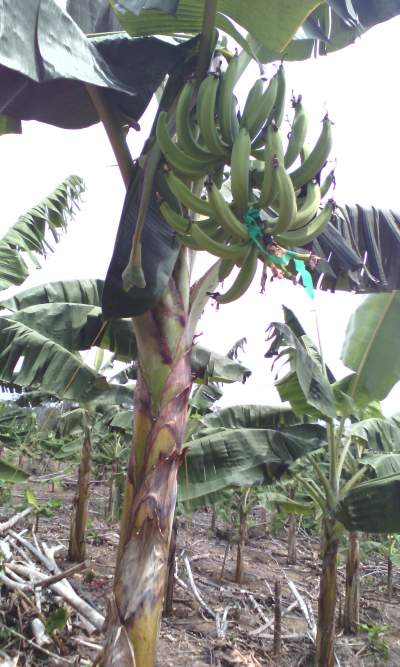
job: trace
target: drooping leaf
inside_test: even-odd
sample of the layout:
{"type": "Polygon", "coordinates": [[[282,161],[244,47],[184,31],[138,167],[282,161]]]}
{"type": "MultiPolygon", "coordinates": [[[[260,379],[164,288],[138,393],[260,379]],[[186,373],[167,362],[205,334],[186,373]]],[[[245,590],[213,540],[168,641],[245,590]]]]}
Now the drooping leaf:
{"type": "Polygon", "coordinates": [[[111,351],[116,359],[123,361],[129,361],[136,359],[137,353],[136,340],[133,334],[131,321],[122,319],[105,322],[101,315],[101,308],[81,303],[59,303],[55,302],[29,306],[10,315],[8,319],[23,323],[26,326],[58,344],[70,351],[80,351],[89,349],[95,345],[111,351]]]}
{"type": "Polygon", "coordinates": [[[106,379],[93,371],[77,356],[51,340],[20,322],[5,318],[0,318],[0,380],[7,382],[12,382],[21,386],[34,389],[39,388],[43,391],[64,398],[81,401],[88,401],[106,389],[108,385],[106,379]]]}
{"type": "Polygon", "coordinates": [[[300,415],[298,403],[300,399],[301,409],[306,408],[303,414],[315,414],[315,410],[324,415],[332,417],[336,416],[336,407],[334,394],[331,386],[324,374],[321,365],[310,355],[301,341],[286,324],[274,322],[267,328],[268,340],[270,344],[270,349],[265,356],[275,355],[280,350],[278,357],[286,359],[290,364],[290,370],[274,383],[283,401],[290,401],[293,410],[300,415]]]}
{"type": "Polygon", "coordinates": [[[27,473],[2,459],[0,459],[0,481],[3,482],[19,483],[27,480],[29,476],[27,473]]]}
{"type": "Polygon", "coordinates": [[[99,279],[83,279],[77,280],[56,281],[33,287],[18,293],[17,295],[0,303],[0,307],[5,308],[14,312],[24,309],[30,306],[49,303],[71,303],[86,304],[100,307],[104,281],[99,279]]]}
{"type": "Polygon", "coordinates": [[[392,452],[393,453],[375,454],[370,454],[361,458],[361,464],[370,466],[374,471],[377,477],[382,477],[393,474],[400,474],[400,453],[392,452]]]}
{"type": "Polygon", "coordinates": [[[386,453],[396,451],[400,452],[400,425],[399,420],[395,418],[369,418],[352,424],[350,431],[350,435],[363,441],[366,448],[386,453]]]}
{"type": "Polygon", "coordinates": [[[359,484],[351,490],[340,503],[336,515],[337,519],[350,531],[362,531],[372,533],[400,533],[400,474],[396,473],[359,484]]]}
{"type": "Polygon", "coordinates": [[[0,49],[0,102],[4,113],[16,119],[29,120],[33,119],[69,129],[86,127],[98,121],[98,116],[87,91],[86,84],[98,86],[104,89],[115,110],[119,110],[132,121],[138,120],[146,108],[153,94],[165,76],[180,60],[186,48],[185,44],[177,46],[155,38],[132,40],[124,34],[99,37],[89,40],[55,0],[32,0],[28,3],[23,0],[4,0],[2,7],[3,28],[0,49]],[[135,68],[129,65],[135,61],[135,68]]]}
{"type": "Polygon", "coordinates": [[[113,253],[106,278],[102,298],[103,315],[105,319],[136,316],[144,313],[157,303],[166,287],[176,262],[180,248],[176,235],[161,215],[155,191],[153,191],[142,236],[142,266],[146,282],[145,288],[134,287],[127,292],[122,288],[122,274],[129,260],[132,244],[132,239],[137,221],[141,192],[141,177],[140,173],[133,178],[126,195],[113,253]]]}
{"type": "Polygon", "coordinates": [[[355,372],[349,388],[349,393],[359,404],[365,404],[372,400],[385,398],[391,389],[400,379],[399,329],[400,325],[400,292],[394,291],[390,293],[370,295],[366,298],[353,314],[348,324],[341,356],[344,364],[355,372]]]}
{"type": "Polygon", "coordinates": [[[270,483],[281,476],[293,461],[308,452],[321,446],[325,441],[325,430],[322,426],[301,424],[279,430],[269,429],[250,429],[246,428],[228,429],[190,442],[186,459],[179,472],[179,500],[192,509],[214,502],[222,491],[232,486],[248,486],[261,483],[270,483]]]}
{"type": "Polygon", "coordinates": [[[200,383],[217,382],[224,382],[228,383],[240,381],[244,383],[251,374],[251,371],[239,362],[235,361],[224,355],[212,351],[198,344],[193,347],[191,361],[192,371],[195,381],[200,383]]]}
{"type": "Polygon", "coordinates": [[[332,222],[328,224],[321,234],[312,244],[313,251],[321,257],[328,257],[333,276],[324,276],[322,287],[363,292],[386,292],[400,287],[400,262],[399,258],[400,242],[400,211],[346,204],[337,207],[332,222]]]}
{"type": "Polygon", "coordinates": [[[49,243],[49,235],[56,244],[60,239],[62,231],[66,229],[69,220],[73,218],[84,187],[82,179],[77,176],[71,176],[66,179],[51,193],[33,208],[18,218],[17,222],[12,225],[0,240],[0,289],[6,289],[12,285],[21,285],[29,275],[29,269],[23,258],[29,256],[40,267],[37,256],[45,257],[52,249],[49,243]]]}
{"type": "Polygon", "coordinates": [[[209,382],[211,383],[196,386],[190,398],[190,407],[196,410],[203,415],[211,411],[213,404],[223,396],[223,392],[217,383],[209,382]]]}

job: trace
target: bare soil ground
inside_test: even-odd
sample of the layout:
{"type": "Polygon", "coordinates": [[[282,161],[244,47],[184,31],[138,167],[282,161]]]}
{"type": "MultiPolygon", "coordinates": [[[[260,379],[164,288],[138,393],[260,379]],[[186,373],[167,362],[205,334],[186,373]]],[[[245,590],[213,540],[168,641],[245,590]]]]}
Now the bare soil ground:
{"type": "MultiPolygon", "coordinates": [[[[287,536],[285,528],[277,535],[271,535],[261,523],[256,510],[249,532],[245,553],[245,573],[241,585],[234,582],[236,545],[227,539],[228,532],[222,522],[218,519],[216,534],[210,531],[211,513],[196,512],[191,519],[180,517],[177,544],[177,573],[172,615],[162,621],[158,660],[159,667],[260,666],[298,667],[312,665],[314,649],[310,629],[300,605],[285,613],[296,600],[288,581],[292,581],[301,599],[316,617],[319,571],[318,540],[299,528],[296,565],[286,565],[287,536]],[[278,656],[273,654],[274,585],[277,579],[282,583],[282,647],[278,656]],[[211,613],[195,600],[184,563],[185,555],[189,561],[198,593],[211,613]]],[[[384,558],[375,554],[362,564],[361,581],[361,622],[371,627],[369,635],[365,632],[347,637],[339,633],[337,639],[337,664],[345,667],[400,666],[400,578],[395,569],[393,577],[394,586],[391,602],[387,598],[384,558]]],[[[57,644],[50,645],[49,650],[64,657],[63,663],[36,650],[28,642],[7,633],[7,627],[11,627],[24,637],[31,638],[30,623],[33,613],[26,601],[3,586],[0,590],[0,665],[17,665],[33,667],[37,665],[86,665],[93,663],[103,638],[99,635],[88,636],[74,624],[59,632],[57,644]],[[15,661],[6,663],[7,656],[15,661]]],[[[107,489],[102,485],[95,485],[92,492],[87,548],[87,571],[72,576],[70,580],[77,592],[100,611],[105,613],[107,596],[111,589],[116,546],[118,542],[118,525],[107,522],[104,517],[107,489]]],[[[50,518],[40,517],[37,539],[50,545],[61,544],[67,546],[73,489],[58,488],[53,495],[47,484],[35,489],[38,501],[42,503],[53,497],[62,498],[62,504],[50,518]]],[[[9,505],[0,508],[0,521],[4,521],[14,512],[11,508],[21,501],[22,492],[17,490],[9,505]]],[[[345,569],[342,563],[339,568],[338,605],[340,613],[344,591],[345,569]]],[[[57,563],[64,570],[72,565],[66,561],[66,548],[57,554],[57,563]]],[[[33,525],[29,517],[18,525],[18,530],[33,525]]]]}

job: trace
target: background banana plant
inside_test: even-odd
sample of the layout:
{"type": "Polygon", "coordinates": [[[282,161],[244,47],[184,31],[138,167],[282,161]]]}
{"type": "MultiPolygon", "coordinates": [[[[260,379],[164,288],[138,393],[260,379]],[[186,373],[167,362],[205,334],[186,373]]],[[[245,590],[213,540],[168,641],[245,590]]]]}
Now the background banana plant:
{"type": "MultiPolygon", "coordinates": [[[[354,433],[364,437],[369,423],[378,440],[382,432],[388,433],[396,423],[396,419],[383,430],[379,428],[379,420],[366,421],[351,427],[348,419],[360,419],[369,402],[383,399],[400,378],[400,373],[393,358],[398,348],[397,328],[399,324],[400,308],[396,308],[399,293],[393,292],[387,294],[369,295],[349,320],[342,351],[342,360],[353,372],[341,381],[329,380],[328,371],[315,353],[315,346],[311,348],[302,328],[292,313],[286,309],[287,324],[272,323],[269,328],[271,346],[268,353],[288,360],[289,368],[275,383],[282,400],[288,400],[295,412],[319,417],[326,422],[327,451],[326,466],[317,456],[310,454],[307,458],[313,468],[318,487],[302,478],[309,495],[322,510],[323,518],[324,549],[318,613],[317,665],[332,664],[334,652],[334,623],[336,599],[336,577],[338,538],[341,526],[353,532],[358,530],[387,533],[400,531],[398,508],[398,487],[400,479],[398,472],[388,473],[384,465],[381,469],[382,475],[373,480],[362,481],[369,469],[368,461],[361,458],[358,465],[352,452],[354,433]],[[350,459],[354,467],[345,468],[350,459]]],[[[379,469],[378,465],[374,469],[375,475],[379,469]]]]}

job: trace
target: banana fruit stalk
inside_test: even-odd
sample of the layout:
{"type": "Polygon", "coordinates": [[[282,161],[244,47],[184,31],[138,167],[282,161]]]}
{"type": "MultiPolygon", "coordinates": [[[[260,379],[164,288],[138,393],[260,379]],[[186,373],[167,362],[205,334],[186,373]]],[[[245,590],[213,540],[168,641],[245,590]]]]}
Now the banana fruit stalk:
{"type": "MultiPolygon", "coordinates": [[[[175,118],[163,111],[159,115],[156,130],[156,137],[167,166],[160,170],[160,212],[175,232],[179,241],[191,249],[207,251],[221,259],[219,278],[223,281],[237,265],[239,271],[230,288],[223,294],[214,294],[218,303],[228,303],[237,299],[248,289],[256,273],[258,260],[278,275],[291,277],[293,253],[285,250],[305,246],[319,235],[331,218],[335,206],[333,200],[321,204],[334,182],[333,169],[321,182],[321,174],[332,150],[332,122],[327,116],[323,119],[321,132],[313,148],[306,144],[308,120],[301,96],[292,99],[293,117],[289,133],[284,128],[286,88],[285,73],[282,64],[266,86],[264,77],[256,80],[249,93],[241,114],[234,92],[240,73],[238,56],[233,56],[225,71],[209,73],[197,89],[194,80],[186,81],[176,101],[175,118]]],[[[311,253],[295,255],[307,260],[311,253]]]]}

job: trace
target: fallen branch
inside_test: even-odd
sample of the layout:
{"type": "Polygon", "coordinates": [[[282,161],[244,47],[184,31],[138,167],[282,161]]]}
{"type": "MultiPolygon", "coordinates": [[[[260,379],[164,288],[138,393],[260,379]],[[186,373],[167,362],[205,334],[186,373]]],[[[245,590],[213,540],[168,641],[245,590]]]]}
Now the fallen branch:
{"type": "Polygon", "coordinates": [[[15,525],[19,521],[23,518],[30,514],[33,510],[34,509],[31,505],[19,513],[15,515],[5,522],[1,523],[0,524],[0,534],[2,534],[7,531],[15,525]]]}
{"type": "Polygon", "coordinates": [[[314,644],[316,639],[317,630],[312,610],[310,606],[306,603],[304,599],[299,592],[295,585],[293,581],[286,577],[288,585],[290,589],[297,601],[305,619],[307,623],[308,631],[314,644]]]}
{"type": "Polygon", "coordinates": [[[184,557],[184,562],[190,588],[196,600],[207,612],[211,617],[211,618],[216,619],[216,615],[213,611],[205,602],[201,596],[199,592],[195,583],[189,560],[187,556],[184,557]]]}
{"type": "Polygon", "coordinates": [[[66,570],[60,572],[52,576],[48,577],[44,579],[39,582],[35,583],[35,588],[47,586],[62,580],[88,568],[87,562],[83,562],[75,565],[66,570]]]}
{"type": "MultiPolygon", "coordinates": [[[[60,596],[83,617],[88,620],[93,627],[93,630],[101,631],[103,627],[105,619],[98,611],[78,595],[71,587],[67,587],[63,581],[59,581],[49,586],[56,594],[60,596]]],[[[31,577],[35,580],[35,585],[39,582],[43,582],[47,577],[39,571],[26,566],[15,563],[11,564],[9,563],[7,567],[20,574],[31,577]]],[[[31,584],[27,584],[27,587],[32,588],[31,584]]],[[[5,576],[0,573],[0,577],[5,576]]]]}

